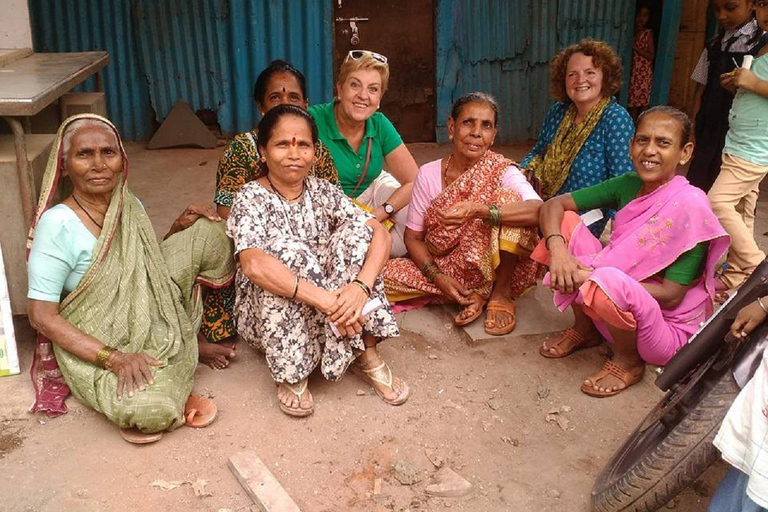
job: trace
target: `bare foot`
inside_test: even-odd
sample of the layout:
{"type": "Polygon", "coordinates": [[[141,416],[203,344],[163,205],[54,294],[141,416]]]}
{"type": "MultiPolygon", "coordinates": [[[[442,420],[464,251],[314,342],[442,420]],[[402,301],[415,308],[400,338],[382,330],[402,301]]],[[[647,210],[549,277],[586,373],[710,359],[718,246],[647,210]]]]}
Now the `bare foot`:
{"type": "MultiPolygon", "coordinates": [[[[314,407],[313,398],[307,387],[301,394],[299,398],[292,390],[287,387],[285,383],[279,383],[277,392],[278,400],[284,405],[289,408],[296,409],[301,409],[305,411],[309,411],[314,407]]],[[[293,385],[294,387],[298,387],[302,386],[298,383],[293,385]]]]}
{"type": "Polygon", "coordinates": [[[198,339],[199,361],[207,365],[213,369],[219,370],[227,368],[231,359],[236,356],[235,347],[233,343],[221,343],[223,344],[210,343],[201,336],[198,339]]]}

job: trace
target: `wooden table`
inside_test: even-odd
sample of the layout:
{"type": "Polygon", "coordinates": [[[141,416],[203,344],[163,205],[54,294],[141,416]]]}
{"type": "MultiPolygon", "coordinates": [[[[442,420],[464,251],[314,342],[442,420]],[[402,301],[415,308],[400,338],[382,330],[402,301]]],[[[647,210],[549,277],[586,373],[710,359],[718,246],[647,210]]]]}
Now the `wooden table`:
{"type": "MultiPolygon", "coordinates": [[[[23,213],[27,226],[31,225],[34,210],[35,194],[33,181],[28,160],[24,134],[29,132],[29,118],[37,114],[64,94],[107,65],[110,56],[104,51],[69,53],[35,53],[0,65],[0,116],[10,125],[14,135],[14,142],[23,213]]],[[[97,88],[101,91],[101,84],[97,74],[97,88]]]]}

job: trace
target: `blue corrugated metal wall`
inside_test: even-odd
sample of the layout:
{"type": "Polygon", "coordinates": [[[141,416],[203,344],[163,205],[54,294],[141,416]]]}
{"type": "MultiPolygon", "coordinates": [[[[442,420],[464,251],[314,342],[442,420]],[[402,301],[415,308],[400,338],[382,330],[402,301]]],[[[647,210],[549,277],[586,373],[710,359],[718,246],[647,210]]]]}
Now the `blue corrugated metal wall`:
{"type": "MultiPolygon", "coordinates": [[[[453,101],[464,93],[477,90],[494,94],[501,105],[499,142],[517,142],[536,138],[552,99],[549,93],[549,61],[562,48],[587,36],[604,40],[616,48],[624,63],[628,63],[631,49],[635,0],[439,0],[436,14],[437,60],[437,141],[447,141],[445,124],[453,101]]],[[[625,83],[629,69],[625,64],[625,83]]]]}
{"type": "MultiPolygon", "coordinates": [[[[205,109],[217,112],[219,124],[223,132],[232,134],[250,129],[255,125],[258,115],[252,97],[253,84],[260,70],[276,57],[288,60],[306,74],[309,98],[325,98],[332,87],[332,2],[309,0],[107,0],[30,0],[30,12],[35,48],[37,52],[107,50],[112,60],[102,73],[110,118],[114,121],[127,139],[145,139],[152,135],[154,122],[162,122],[177,99],[185,99],[195,111],[205,109]]],[[[96,81],[85,83],[85,90],[93,90],[96,81]]]]}

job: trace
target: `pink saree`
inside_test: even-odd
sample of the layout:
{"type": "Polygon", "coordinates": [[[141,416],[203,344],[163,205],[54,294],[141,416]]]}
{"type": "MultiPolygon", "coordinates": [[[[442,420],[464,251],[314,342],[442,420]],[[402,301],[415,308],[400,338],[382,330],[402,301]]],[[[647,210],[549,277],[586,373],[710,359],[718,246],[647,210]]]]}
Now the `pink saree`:
{"type": "MultiPolygon", "coordinates": [[[[568,241],[568,251],[584,265],[595,269],[586,282],[573,294],[555,292],[554,303],[562,311],[573,303],[589,306],[594,294],[593,286],[599,287],[621,312],[629,312],[636,321],[638,350],[643,359],[654,364],[664,365],[713,312],[714,274],[717,263],[728,248],[729,238],[711,210],[706,195],[680,175],[650,194],[635,199],[617,213],[613,232],[609,243],[604,249],[582,222],[575,226],[568,241]],[[687,291],[681,303],[673,309],[663,309],[640,283],[663,278],[663,271],[685,253],[701,242],[710,242],[702,276],[687,291]]],[[[548,254],[541,244],[530,257],[542,263],[548,263],[548,254]]],[[[606,323],[596,321],[595,325],[606,339],[611,340],[606,323]]],[[[549,273],[543,283],[549,285],[549,273]]]]}

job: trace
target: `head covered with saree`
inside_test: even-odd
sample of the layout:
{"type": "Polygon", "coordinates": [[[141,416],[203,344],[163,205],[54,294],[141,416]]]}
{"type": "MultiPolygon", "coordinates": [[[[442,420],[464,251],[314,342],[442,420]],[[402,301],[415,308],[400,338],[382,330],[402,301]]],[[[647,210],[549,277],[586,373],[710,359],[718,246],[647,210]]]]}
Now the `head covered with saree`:
{"type": "MultiPolygon", "coordinates": [[[[62,123],[53,146],[43,178],[38,208],[28,236],[28,250],[33,250],[37,228],[46,211],[67,197],[72,185],[65,162],[80,149],[75,135],[86,127],[91,130],[101,127],[115,137],[122,168],[114,181],[96,180],[95,190],[111,196],[101,229],[92,251],[91,263],[75,288],[59,302],[59,315],[80,331],[123,353],[144,353],[166,365],[155,370],[155,384],[133,397],[116,398],[117,377],[114,373],[79,358],[39,334],[31,374],[36,391],[36,400],[31,409],[55,415],[67,412],[64,400],[69,392],[122,427],[137,427],[150,432],[183,425],[183,405],[191,390],[197,361],[196,333],[199,328],[202,308],[200,292],[195,283],[218,287],[230,281],[234,271],[231,254],[206,254],[203,241],[208,231],[220,233],[222,250],[229,250],[222,224],[205,221],[191,240],[169,238],[160,248],[150,221],[143,207],[126,185],[128,162],[118,131],[107,119],[91,114],[72,116],[62,123]],[[171,425],[153,424],[152,410],[157,411],[158,400],[168,402],[169,397],[176,410],[171,425]]],[[[112,159],[113,169],[117,169],[117,161],[112,159]]]]}

